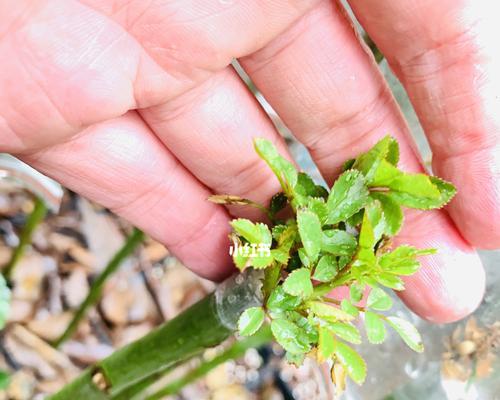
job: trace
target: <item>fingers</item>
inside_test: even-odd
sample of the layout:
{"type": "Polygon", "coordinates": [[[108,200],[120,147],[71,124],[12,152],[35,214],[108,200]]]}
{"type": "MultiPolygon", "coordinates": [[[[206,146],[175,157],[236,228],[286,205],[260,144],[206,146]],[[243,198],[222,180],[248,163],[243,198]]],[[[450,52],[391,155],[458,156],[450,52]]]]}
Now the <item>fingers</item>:
{"type": "Polygon", "coordinates": [[[149,130],[137,114],[132,112],[122,117],[95,126],[86,130],[72,140],[49,149],[39,151],[24,157],[25,161],[70,188],[112,210],[163,243],[190,268],[201,276],[218,280],[228,275],[232,270],[232,262],[228,254],[228,216],[223,208],[205,201],[210,192],[191,175],[170,153],[149,130]]]}
{"type": "MultiPolygon", "coordinates": [[[[343,161],[366,150],[377,140],[389,132],[397,137],[401,145],[401,161],[404,169],[421,172],[421,166],[408,138],[408,129],[386,85],[371,58],[359,45],[352,29],[335,7],[326,3],[309,13],[296,25],[260,51],[242,60],[242,64],[267,99],[282,117],[289,128],[308,148],[327,180],[331,182],[343,161]]],[[[425,258],[423,270],[412,278],[404,295],[404,300],[418,313],[424,317],[436,321],[450,321],[464,316],[473,310],[482,298],[484,286],[484,273],[478,257],[463,240],[443,211],[428,213],[414,212],[402,232],[402,239],[407,243],[419,246],[428,243],[444,252],[425,258]],[[463,295],[466,285],[468,295],[458,304],[457,299],[463,295]],[[473,282],[469,290],[468,282],[473,282]]]]}
{"type": "Polygon", "coordinates": [[[435,172],[456,184],[458,188],[458,195],[448,210],[465,238],[474,246],[486,248],[500,248],[500,229],[497,222],[500,217],[500,117],[498,113],[500,106],[498,70],[500,66],[500,57],[497,42],[500,32],[494,3],[468,0],[432,2],[422,1],[365,1],[351,0],[351,4],[362,24],[377,44],[406,88],[429,140],[433,153],[433,167],[435,172]]]}
{"type": "MultiPolygon", "coordinates": [[[[287,152],[285,143],[277,133],[271,121],[233,69],[229,67],[214,75],[202,84],[172,101],[141,111],[141,115],[155,133],[183,164],[201,181],[216,193],[240,195],[267,206],[270,198],[280,190],[279,182],[263,160],[259,158],[254,149],[252,140],[256,137],[264,137],[275,143],[282,154],[287,152]]],[[[235,206],[230,208],[233,215],[262,219],[264,215],[259,210],[235,206]]]]}

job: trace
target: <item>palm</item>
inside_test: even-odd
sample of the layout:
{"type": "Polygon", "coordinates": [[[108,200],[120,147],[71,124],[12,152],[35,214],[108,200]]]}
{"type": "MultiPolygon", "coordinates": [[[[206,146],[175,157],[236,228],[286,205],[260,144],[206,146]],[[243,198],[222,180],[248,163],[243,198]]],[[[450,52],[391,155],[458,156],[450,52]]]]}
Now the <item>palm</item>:
{"type": "MultiPolygon", "coordinates": [[[[342,161],[364,150],[388,131],[402,142],[402,160],[408,170],[422,169],[408,142],[406,126],[386,86],[338,8],[326,1],[142,1],[138,0],[26,1],[14,2],[0,1],[0,88],[0,149],[13,153],[73,189],[105,205],[168,245],[186,264],[204,276],[217,279],[227,274],[231,264],[227,254],[228,210],[204,201],[211,192],[233,193],[264,202],[279,186],[253,152],[250,139],[257,135],[273,139],[284,152],[285,145],[257,103],[228,64],[236,56],[287,125],[308,148],[326,179],[332,181],[342,161]]],[[[486,112],[498,105],[492,68],[499,60],[492,55],[487,34],[468,27],[490,26],[477,20],[493,13],[469,2],[401,2],[352,0],[352,6],[405,85],[433,145],[435,171],[459,186],[459,196],[447,213],[439,211],[424,217],[413,213],[401,240],[423,247],[440,247],[440,254],[427,259],[429,266],[409,283],[403,299],[424,317],[442,321],[456,319],[474,308],[482,295],[484,276],[477,256],[462,236],[475,246],[495,248],[500,242],[500,232],[497,227],[499,182],[494,160],[499,122],[486,112]]]]}

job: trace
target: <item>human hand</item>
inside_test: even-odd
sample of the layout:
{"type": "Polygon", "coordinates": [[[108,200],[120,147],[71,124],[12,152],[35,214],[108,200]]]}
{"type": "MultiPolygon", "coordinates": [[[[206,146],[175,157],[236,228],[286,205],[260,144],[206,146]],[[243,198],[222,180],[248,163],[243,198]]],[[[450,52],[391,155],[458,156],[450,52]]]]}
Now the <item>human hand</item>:
{"type": "MultiPolygon", "coordinates": [[[[413,171],[423,170],[400,112],[368,52],[361,46],[343,12],[333,2],[308,0],[232,1],[50,0],[3,1],[0,5],[0,150],[12,153],[77,192],[104,205],[167,245],[185,264],[202,276],[220,280],[233,269],[228,252],[229,211],[205,200],[212,193],[232,193],[264,203],[280,186],[251,148],[254,135],[272,139],[284,153],[286,146],[263,111],[229,64],[236,57],[300,142],[305,143],[328,183],[338,173],[342,162],[365,150],[388,132],[400,141],[403,168],[413,171]]],[[[408,212],[404,230],[397,240],[423,248],[436,246],[440,253],[424,258],[422,271],[408,279],[403,299],[417,314],[434,321],[453,321],[466,315],[480,303],[484,288],[484,272],[473,247],[500,247],[499,116],[500,57],[494,41],[500,34],[491,3],[468,0],[423,1],[351,0],[354,11],[406,87],[432,146],[434,172],[458,186],[458,194],[446,211],[408,212]]]]}

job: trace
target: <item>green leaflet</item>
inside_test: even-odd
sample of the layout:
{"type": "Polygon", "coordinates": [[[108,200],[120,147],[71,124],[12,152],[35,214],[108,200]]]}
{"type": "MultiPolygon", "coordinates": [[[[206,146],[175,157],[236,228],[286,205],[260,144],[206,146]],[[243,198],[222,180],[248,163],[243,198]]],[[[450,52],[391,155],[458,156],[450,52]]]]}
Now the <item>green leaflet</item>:
{"type": "Polygon", "coordinates": [[[361,344],[361,336],[357,328],[350,324],[339,322],[328,322],[326,326],[337,336],[340,338],[353,344],[361,344]]]}
{"type": "Polygon", "coordinates": [[[404,290],[404,282],[397,276],[387,273],[383,272],[385,273],[379,273],[375,276],[374,277],[375,280],[382,285],[398,291],[404,290]]]}
{"type": "Polygon", "coordinates": [[[346,312],[339,308],[317,301],[311,301],[306,304],[312,313],[323,319],[331,321],[340,321],[347,322],[351,321],[354,317],[350,314],[346,312]]]}
{"type": "Polygon", "coordinates": [[[321,249],[325,252],[335,255],[344,256],[352,256],[355,251],[357,246],[357,242],[354,236],[350,234],[345,231],[336,229],[332,229],[323,231],[321,241],[321,249]]]}
{"type": "Polygon", "coordinates": [[[330,224],[336,224],[341,221],[347,219],[353,215],[366,205],[369,193],[366,184],[364,176],[359,171],[353,170],[349,170],[340,175],[334,184],[327,200],[328,214],[327,222],[330,224]]]}
{"type": "Polygon", "coordinates": [[[366,364],[362,357],[352,348],[344,343],[336,340],[335,345],[335,349],[334,351],[335,355],[340,362],[346,369],[347,373],[352,380],[356,383],[360,385],[363,383],[366,378],[367,369],[366,364]]]}
{"type": "Polygon", "coordinates": [[[380,344],[385,340],[386,336],[386,329],[383,322],[380,317],[376,314],[370,311],[366,311],[364,320],[367,337],[370,343],[375,344],[380,344]]]}
{"type": "Polygon", "coordinates": [[[319,261],[314,271],[313,278],[314,279],[321,282],[328,282],[332,280],[337,275],[338,271],[338,263],[335,257],[329,254],[325,254],[327,255],[322,256],[319,261]]]}
{"type": "Polygon", "coordinates": [[[359,282],[353,282],[350,287],[349,295],[350,299],[351,302],[355,304],[360,302],[363,296],[364,292],[365,286],[363,283],[359,282]]]}
{"type": "Polygon", "coordinates": [[[238,321],[238,330],[241,336],[249,336],[254,334],[262,325],[264,321],[265,317],[265,313],[262,307],[252,307],[245,310],[241,315],[238,321]]]}
{"type": "Polygon", "coordinates": [[[298,230],[306,253],[311,263],[315,263],[321,249],[322,233],[321,224],[319,218],[314,212],[307,210],[298,210],[297,215],[298,230]]]}
{"type": "Polygon", "coordinates": [[[379,265],[385,272],[397,275],[413,275],[420,267],[420,263],[417,257],[419,256],[436,253],[434,249],[419,250],[411,246],[403,245],[388,253],[382,255],[379,260],[379,265]]]}
{"type": "Polygon", "coordinates": [[[270,245],[272,240],[272,236],[269,230],[268,226],[262,223],[254,223],[247,219],[240,218],[231,221],[230,223],[232,227],[237,234],[245,239],[252,244],[259,244],[261,243],[270,245]]]}
{"type": "Polygon", "coordinates": [[[335,341],[332,334],[328,328],[324,327],[320,327],[319,330],[318,354],[318,362],[324,362],[332,357],[335,349],[335,341]]]}
{"type": "Polygon", "coordinates": [[[254,146],[259,156],[266,162],[277,177],[285,193],[291,198],[293,197],[293,191],[298,179],[298,173],[294,165],[279,154],[275,146],[268,140],[260,138],[256,138],[254,141],[254,146]]]}
{"type": "Polygon", "coordinates": [[[307,342],[303,340],[303,330],[299,328],[296,324],[285,319],[279,318],[277,319],[273,319],[271,323],[271,331],[277,342],[288,352],[295,354],[299,354],[306,353],[310,350],[310,346],[307,342]]]}
{"type": "Polygon", "coordinates": [[[387,317],[387,321],[392,327],[401,337],[408,346],[415,351],[420,353],[423,352],[424,348],[421,336],[415,326],[414,326],[409,322],[400,318],[396,317],[387,317]]]}
{"type": "Polygon", "coordinates": [[[328,191],[323,187],[319,185],[316,185],[310,176],[300,171],[298,175],[297,183],[294,188],[294,199],[296,207],[306,206],[310,198],[321,198],[326,199],[328,196],[328,191]]]}
{"type": "Polygon", "coordinates": [[[347,299],[343,299],[341,302],[341,309],[345,312],[349,314],[353,317],[357,317],[359,315],[359,311],[357,307],[356,307],[347,299]]]}
{"type": "Polygon", "coordinates": [[[367,308],[373,309],[379,311],[384,311],[388,310],[393,306],[393,302],[390,296],[383,290],[379,288],[373,288],[370,292],[367,299],[367,308]]]}
{"type": "Polygon", "coordinates": [[[310,270],[306,268],[301,268],[292,272],[286,279],[283,284],[283,290],[287,293],[294,296],[298,296],[306,298],[312,295],[313,291],[313,286],[311,281],[310,270]]]}
{"type": "Polygon", "coordinates": [[[402,226],[404,216],[400,205],[391,198],[385,194],[380,192],[372,192],[370,195],[371,198],[378,201],[382,210],[384,216],[385,224],[385,233],[389,236],[394,236],[398,234],[402,226]]]}
{"type": "Polygon", "coordinates": [[[395,139],[390,136],[386,136],[377,143],[367,152],[358,157],[351,168],[361,171],[364,175],[369,183],[371,182],[381,163],[386,160],[396,166],[399,158],[399,148],[395,139]]]}
{"type": "Polygon", "coordinates": [[[282,286],[277,286],[271,294],[267,302],[267,308],[271,311],[277,312],[292,311],[300,305],[302,301],[300,297],[293,296],[285,292],[282,286]]]}
{"type": "Polygon", "coordinates": [[[326,203],[324,199],[323,198],[313,197],[309,197],[307,203],[307,209],[311,211],[317,215],[322,225],[324,225],[325,224],[328,217],[328,211],[326,203]]]}

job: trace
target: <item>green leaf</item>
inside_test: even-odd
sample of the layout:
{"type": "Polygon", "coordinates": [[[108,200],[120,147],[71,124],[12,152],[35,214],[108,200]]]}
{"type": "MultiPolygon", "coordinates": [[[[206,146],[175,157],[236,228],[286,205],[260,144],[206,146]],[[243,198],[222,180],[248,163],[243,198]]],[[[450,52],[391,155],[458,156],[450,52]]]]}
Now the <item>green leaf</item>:
{"type": "Polygon", "coordinates": [[[366,311],[364,320],[365,328],[369,342],[373,344],[380,344],[385,340],[386,336],[386,329],[383,322],[380,317],[376,314],[370,311],[366,311]]]}
{"type": "Polygon", "coordinates": [[[370,224],[373,230],[374,240],[374,244],[378,242],[387,230],[387,226],[384,215],[382,209],[381,203],[377,200],[373,200],[372,202],[368,204],[365,208],[365,213],[370,221],[370,224]]]}
{"type": "Polygon", "coordinates": [[[299,172],[298,177],[297,183],[294,189],[296,202],[296,206],[303,206],[307,205],[308,198],[313,197],[318,198],[322,198],[326,199],[328,196],[328,191],[322,186],[316,184],[310,176],[303,172],[299,172]]]}
{"type": "Polygon", "coordinates": [[[287,319],[296,324],[302,331],[301,335],[303,339],[308,343],[317,343],[318,339],[318,332],[315,326],[313,326],[310,320],[313,320],[307,318],[303,316],[299,313],[295,311],[291,311],[287,313],[287,319]]]}
{"type": "Polygon", "coordinates": [[[322,225],[325,224],[328,217],[328,211],[326,203],[324,199],[323,198],[315,197],[309,197],[308,200],[307,205],[307,209],[308,209],[317,215],[322,225]]]}
{"type": "Polygon", "coordinates": [[[240,218],[231,221],[230,223],[233,229],[237,234],[245,239],[252,244],[258,244],[262,243],[268,245],[270,245],[272,241],[272,236],[269,230],[268,226],[262,223],[254,223],[247,219],[240,218]]]}
{"type": "Polygon", "coordinates": [[[331,358],[334,352],[335,348],[335,341],[332,334],[328,328],[324,327],[319,327],[319,334],[318,351],[317,356],[320,363],[324,362],[331,358]]]}
{"type": "Polygon", "coordinates": [[[375,235],[371,221],[367,212],[365,212],[363,218],[360,230],[358,241],[360,247],[365,249],[372,250],[376,242],[375,239],[375,235]]]}
{"type": "Polygon", "coordinates": [[[426,197],[417,193],[410,193],[391,190],[386,194],[397,203],[403,206],[425,210],[440,208],[447,204],[452,199],[456,192],[455,188],[452,184],[440,179],[436,177],[430,177],[429,181],[438,192],[438,197],[426,197]]]}
{"type": "Polygon", "coordinates": [[[297,217],[298,229],[302,243],[311,263],[315,263],[321,249],[322,234],[321,223],[318,217],[314,212],[307,210],[299,210],[297,213],[297,217]]]}
{"type": "Polygon", "coordinates": [[[415,351],[420,353],[424,351],[424,348],[421,336],[415,326],[414,326],[409,322],[403,319],[396,317],[387,317],[387,321],[400,336],[403,340],[409,347],[415,351]]]}
{"type": "Polygon", "coordinates": [[[299,248],[297,252],[302,266],[309,268],[312,266],[311,260],[309,258],[304,248],[299,248]]]}
{"type": "Polygon", "coordinates": [[[10,303],[11,293],[3,276],[0,273],[0,329],[2,329],[5,325],[10,308],[10,303]]]}
{"type": "Polygon", "coordinates": [[[364,292],[365,286],[363,283],[357,282],[353,282],[350,286],[349,291],[350,301],[355,304],[360,302],[363,296],[364,292]]]}
{"type": "Polygon", "coordinates": [[[373,276],[376,281],[382,285],[398,291],[404,290],[404,282],[397,276],[393,275],[389,273],[377,273],[377,274],[373,276]]]}
{"type": "Polygon", "coordinates": [[[388,157],[394,162],[395,158],[397,163],[398,154],[397,143],[391,136],[386,136],[378,142],[367,152],[358,157],[352,168],[361,171],[365,176],[368,182],[370,183],[379,167],[380,163],[388,157]]]}
{"type": "Polygon", "coordinates": [[[334,184],[328,198],[327,205],[329,213],[327,223],[334,224],[346,220],[357,212],[367,204],[369,193],[366,184],[365,179],[361,172],[354,170],[348,170],[341,175],[334,184]]]}
{"type": "Polygon", "coordinates": [[[357,328],[350,324],[339,322],[328,322],[327,326],[333,333],[342,339],[347,341],[353,344],[360,344],[362,340],[361,341],[361,336],[357,328]]]}
{"type": "Polygon", "coordinates": [[[241,336],[249,336],[254,334],[261,326],[264,321],[265,317],[265,313],[262,307],[252,307],[245,310],[241,315],[238,321],[238,330],[241,336]]]}
{"type": "Polygon", "coordinates": [[[306,268],[301,268],[291,272],[282,285],[285,292],[291,295],[306,298],[313,294],[313,286],[311,281],[310,270],[306,268]]]}
{"type": "Polygon", "coordinates": [[[394,191],[411,195],[421,198],[438,199],[440,195],[440,193],[436,186],[432,184],[429,176],[424,174],[412,174],[402,173],[391,181],[387,186],[394,191]]]}
{"type": "Polygon", "coordinates": [[[322,282],[328,282],[334,279],[338,272],[338,264],[336,258],[332,255],[328,254],[321,257],[316,267],[313,275],[313,279],[322,282]]]}
{"type": "Polygon", "coordinates": [[[365,361],[363,359],[354,349],[342,342],[336,340],[335,344],[335,348],[334,352],[337,358],[340,362],[346,369],[347,373],[352,380],[356,383],[360,385],[363,383],[366,377],[367,370],[365,361]]]}
{"type": "Polygon", "coordinates": [[[389,236],[394,236],[398,234],[402,226],[404,216],[401,207],[393,199],[389,197],[385,194],[378,192],[372,192],[370,195],[372,198],[379,201],[382,209],[385,221],[386,233],[389,236]]]}
{"type": "Polygon", "coordinates": [[[339,308],[317,301],[311,301],[307,303],[307,305],[312,313],[313,313],[319,317],[328,320],[348,322],[354,319],[352,315],[346,312],[339,308]]]}
{"type": "Polygon", "coordinates": [[[379,266],[386,272],[397,275],[413,275],[420,267],[420,263],[417,257],[421,255],[434,254],[436,250],[432,249],[419,250],[411,246],[406,245],[402,245],[390,252],[382,255],[379,259],[379,266]]]}
{"type": "Polygon", "coordinates": [[[376,310],[380,311],[384,311],[388,310],[393,306],[393,302],[390,296],[383,290],[379,288],[373,288],[370,292],[367,299],[367,307],[376,310]]]}
{"type": "Polygon", "coordinates": [[[254,147],[261,158],[266,162],[277,177],[284,191],[289,197],[293,197],[293,189],[297,183],[298,177],[297,171],[294,165],[279,154],[275,146],[268,140],[261,138],[256,138],[254,141],[254,147]]]}
{"type": "Polygon", "coordinates": [[[393,140],[390,141],[388,151],[386,155],[386,160],[392,164],[396,166],[398,165],[400,153],[399,152],[399,145],[396,139],[392,138],[393,140]]]}
{"type": "Polygon", "coordinates": [[[302,301],[300,297],[290,295],[284,291],[282,286],[277,286],[272,292],[268,300],[266,305],[269,310],[273,312],[281,312],[294,310],[300,305],[302,301]]]}
{"type": "Polygon", "coordinates": [[[276,287],[279,281],[281,272],[281,265],[275,264],[269,268],[265,269],[264,273],[264,277],[262,290],[266,299],[267,299],[276,287]]]}
{"type": "Polygon", "coordinates": [[[341,309],[345,312],[351,315],[351,316],[356,317],[359,315],[359,309],[355,306],[347,299],[343,299],[341,302],[341,309]]]}
{"type": "Polygon", "coordinates": [[[354,236],[342,230],[334,229],[326,230],[322,233],[321,248],[324,251],[334,255],[347,256],[352,256],[357,248],[357,242],[354,236]]]}
{"type": "Polygon", "coordinates": [[[285,319],[274,319],[271,323],[271,330],[277,342],[288,352],[295,354],[307,353],[310,349],[310,345],[302,339],[302,330],[295,324],[285,319]]]}
{"type": "Polygon", "coordinates": [[[303,363],[305,358],[305,354],[304,353],[300,353],[294,354],[295,353],[286,352],[285,355],[286,361],[290,364],[297,366],[295,367],[300,367],[303,363]]]}

